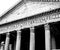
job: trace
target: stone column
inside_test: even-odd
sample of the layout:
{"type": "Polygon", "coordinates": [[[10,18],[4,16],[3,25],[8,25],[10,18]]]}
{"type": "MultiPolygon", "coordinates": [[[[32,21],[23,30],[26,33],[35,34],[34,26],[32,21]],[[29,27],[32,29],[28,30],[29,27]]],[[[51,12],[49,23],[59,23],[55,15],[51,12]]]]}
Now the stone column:
{"type": "Polygon", "coordinates": [[[35,50],[35,38],[34,27],[31,27],[30,30],[30,50],[35,50]]]}
{"type": "Polygon", "coordinates": [[[4,49],[7,50],[9,49],[9,45],[10,37],[9,39],[10,33],[7,33],[6,36],[5,46],[4,49]]]}
{"type": "Polygon", "coordinates": [[[16,46],[16,50],[20,50],[21,44],[21,31],[19,30],[17,31],[17,35],[16,46]]]}
{"type": "Polygon", "coordinates": [[[2,45],[0,50],[4,50],[4,45],[3,47],[2,45]]]}
{"type": "Polygon", "coordinates": [[[46,24],[44,25],[45,31],[45,50],[51,50],[50,41],[50,29],[48,24],[46,24]]]}
{"type": "Polygon", "coordinates": [[[4,41],[1,42],[1,46],[0,50],[4,50],[4,41]]]}
{"type": "Polygon", "coordinates": [[[12,50],[12,44],[9,45],[9,50],[12,50]]]}
{"type": "Polygon", "coordinates": [[[57,48],[56,47],[55,39],[56,38],[52,37],[52,50],[57,48]]]}

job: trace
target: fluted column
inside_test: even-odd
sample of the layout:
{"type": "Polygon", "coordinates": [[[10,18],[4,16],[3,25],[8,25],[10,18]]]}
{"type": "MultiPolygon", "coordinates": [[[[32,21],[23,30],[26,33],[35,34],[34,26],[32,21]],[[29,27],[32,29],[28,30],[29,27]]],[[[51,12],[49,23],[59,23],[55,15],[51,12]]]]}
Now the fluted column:
{"type": "Polygon", "coordinates": [[[50,29],[48,24],[46,24],[44,25],[45,31],[45,50],[51,50],[50,43],[50,29]]]}
{"type": "Polygon", "coordinates": [[[17,35],[16,46],[16,50],[20,50],[21,44],[21,30],[19,30],[17,31],[17,35]]]}
{"type": "Polygon", "coordinates": [[[34,27],[31,27],[30,30],[30,50],[35,50],[35,38],[34,27]]]}
{"type": "Polygon", "coordinates": [[[8,50],[9,46],[10,37],[9,39],[10,33],[7,33],[6,36],[5,46],[4,49],[7,50],[8,50]]]}

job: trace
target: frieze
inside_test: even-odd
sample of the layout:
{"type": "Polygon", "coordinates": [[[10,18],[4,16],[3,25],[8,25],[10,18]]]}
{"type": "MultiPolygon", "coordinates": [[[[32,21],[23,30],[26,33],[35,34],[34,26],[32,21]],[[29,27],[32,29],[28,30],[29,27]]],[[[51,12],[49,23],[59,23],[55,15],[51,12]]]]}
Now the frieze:
{"type": "Polygon", "coordinates": [[[22,21],[19,21],[15,23],[11,23],[4,26],[1,26],[0,29],[0,34],[3,33],[12,31],[17,30],[24,29],[25,28],[29,28],[33,26],[36,26],[48,23],[60,21],[60,14],[59,13],[57,14],[53,14],[40,17],[40,16],[36,18],[35,17],[31,19],[27,19],[22,21]]]}

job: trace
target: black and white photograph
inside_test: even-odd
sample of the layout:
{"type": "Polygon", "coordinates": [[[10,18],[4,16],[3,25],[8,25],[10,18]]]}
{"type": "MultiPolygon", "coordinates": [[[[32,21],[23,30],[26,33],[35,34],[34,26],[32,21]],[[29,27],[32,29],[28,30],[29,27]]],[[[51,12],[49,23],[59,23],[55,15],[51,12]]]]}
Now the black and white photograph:
{"type": "Polygon", "coordinates": [[[0,0],[0,50],[60,50],[60,0],[0,0]]]}

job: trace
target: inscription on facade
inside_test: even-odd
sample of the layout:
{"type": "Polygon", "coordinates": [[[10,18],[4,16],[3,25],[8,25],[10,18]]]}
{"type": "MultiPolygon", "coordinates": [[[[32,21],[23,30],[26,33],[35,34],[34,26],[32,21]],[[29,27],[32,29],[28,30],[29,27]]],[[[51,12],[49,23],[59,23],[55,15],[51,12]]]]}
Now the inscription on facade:
{"type": "Polygon", "coordinates": [[[26,28],[33,26],[41,25],[44,24],[54,22],[60,21],[60,14],[53,14],[45,16],[40,17],[40,16],[36,18],[31,19],[27,19],[24,21],[18,21],[17,23],[13,23],[12,25],[12,23],[9,25],[4,26],[0,27],[0,33],[3,33],[15,30],[26,28]]]}

